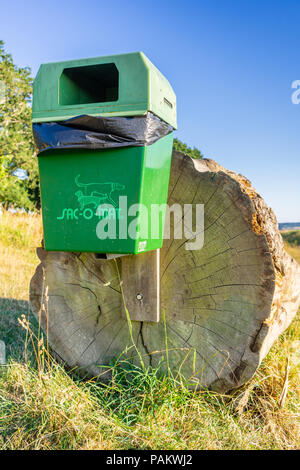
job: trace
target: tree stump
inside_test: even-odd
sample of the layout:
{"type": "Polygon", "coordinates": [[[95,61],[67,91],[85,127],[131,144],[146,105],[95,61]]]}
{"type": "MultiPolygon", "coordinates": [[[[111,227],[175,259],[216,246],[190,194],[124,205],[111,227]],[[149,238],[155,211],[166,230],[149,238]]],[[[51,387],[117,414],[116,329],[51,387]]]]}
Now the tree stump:
{"type": "MultiPolygon", "coordinates": [[[[168,200],[169,204],[204,204],[205,224],[203,249],[196,251],[186,251],[185,246],[186,239],[165,239],[160,258],[161,306],[162,317],[159,323],[132,321],[132,336],[146,364],[157,365],[163,357],[168,359],[168,365],[175,375],[180,371],[193,385],[223,392],[236,388],[250,379],[275,340],[287,327],[296,313],[300,298],[300,266],[285,252],[274,214],[246,178],[225,169],[211,159],[194,160],[176,150],[173,154],[168,200]]],[[[38,255],[41,261],[31,281],[30,290],[31,305],[36,316],[40,315],[42,327],[46,330],[46,312],[41,306],[48,304],[48,323],[49,341],[54,351],[71,367],[78,367],[83,373],[108,379],[109,371],[104,374],[102,368],[132,345],[127,320],[122,313],[122,298],[118,272],[121,268],[121,261],[102,259],[91,253],[47,252],[38,247],[38,255]]],[[[126,354],[136,356],[136,349],[131,347],[126,354]]],[[[167,367],[165,359],[161,367],[167,367]]]]}

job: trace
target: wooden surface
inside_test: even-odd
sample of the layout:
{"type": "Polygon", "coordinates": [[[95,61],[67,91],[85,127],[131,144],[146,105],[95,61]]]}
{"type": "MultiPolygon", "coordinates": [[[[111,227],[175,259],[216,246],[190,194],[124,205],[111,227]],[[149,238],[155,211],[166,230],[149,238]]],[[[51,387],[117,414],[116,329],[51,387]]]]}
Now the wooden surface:
{"type": "MultiPolygon", "coordinates": [[[[134,340],[146,363],[156,366],[162,357],[166,358],[167,346],[169,366],[175,373],[179,370],[195,385],[225,392],[242,384],[252,376],[278,335],[288,326],[296,312],[300,296],[300,266],[285,252],[274,215],[247,179],[223,168],[211,160],[193,160],[181,153],[174,151],[173,156],[169,192],[169,204],[178,203],[204,204],[205,216],[204,247],[197,251],[186,251],[185,240],[165,240],[161,253],[160,267],[161,297],[161,320],[157,323],[132,321],[132,333],[134,340]]],[[[30,291],[31,304],[36,315],[45,299],[45,290],[48,286],[49,304],[49,340],[56,353],[72,367],[78,366],[83,373],[97,376],[103,369],[99,366],[107,364],[132,344],[126,318],[122,314],[122,302],[119,280],[121,261],[97,259],[92,253],[67,253],[47,252],[37,249],[41,261],[31,282],[30,291]]],[[[135,357],[137,352],[132,347],[127,353],[135,357]]],[[[42,326],[46,324],[45,313],[41,312],[42,326]]],[[[108,372],[100,377],[108,378],[108,372]]]]}
{"type": "Polygon", "coordinates": [[[126,318],[125,305],[132,321],[139,321],[158,322],[160,319],[160,250],[159,249],[137,255],[131,255],[122,257],[121,261],[122,265],[121,274],[124,299],[122,303],[122,309],[124,318],[126,318]]]}

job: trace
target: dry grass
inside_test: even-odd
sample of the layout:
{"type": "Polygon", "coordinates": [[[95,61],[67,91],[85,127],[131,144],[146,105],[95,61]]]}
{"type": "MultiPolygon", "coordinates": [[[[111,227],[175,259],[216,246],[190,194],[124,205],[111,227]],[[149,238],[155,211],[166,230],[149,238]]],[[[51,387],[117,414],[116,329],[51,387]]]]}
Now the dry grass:
{"type": "Polygon", "coordinates": [[[2,216],[0,216],[0,297],[12,298],[20,300],[28,300],[29,281],[33,274],[38,261],[35,251],[37,246],[41,246],[42,234],[42,226],[40,215],[14,214],[4,211],[2,216]]]}
{"type": "MultiPolygon", "coordinates": [[[[41,241],[41,222],[39,216],[14,215],[5,212],[0,221],[0,338],[6,342],[9,362],[2,370],[0,377],[0,448],[5,449],[294,449],[299,447],[299,429],[297,425],[299,378],[299,321],[294,321],[290,328],[277,341],[253,379],[230,397],[208,392],[192,393],[171,377],[159,377],[156,370],[144,370],[125,361],[115,365],[113,379],[109,386],[100,386],[92,381],[83,381],[72,376],[51,358],[49,360],[36,324],[28,309],[28,284],[38,262],[34,249],[41,241]],[[20,326],[17,319],[24,313],[31,323],[30,328],[38,335],[34,342],[38,358],[37,362],[32,344],[28,343],[28,331],[20,326]],[[284,407],[280,407],[280,400],[283,388],[288,356],[290,365],[288,390],[284,407]]],[[[294,256],[300,258],[300,247],[287,247],[294,256]]]]}
{"type": "Polygon", "coordinates": [[[283,231],[282,234],[284,241],[285,248],[290,255],[294,257],[299,264],[300,264],[300,230],[293,230],[289,231],[283,231]]]}
{"type": "Polygon", "coordinates": [[[286,243],[284,243],[286,251],[300,264],[300,246],[292,246],[286,243]]]}

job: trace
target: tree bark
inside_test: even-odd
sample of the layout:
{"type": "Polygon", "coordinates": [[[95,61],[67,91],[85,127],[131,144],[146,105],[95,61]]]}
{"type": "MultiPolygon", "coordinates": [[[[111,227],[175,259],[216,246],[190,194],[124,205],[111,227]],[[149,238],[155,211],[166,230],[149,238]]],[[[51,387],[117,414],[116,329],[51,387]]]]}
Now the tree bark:
{"type": "MultiPolygon", "coordinates": [[[[203,248],[197,251],[185,250],[186,239],[165,239],[161,254],[160,268],[161,296],[161,319],[159,323],[132,321],[132,337],[146,364],[157,366],[163,356],[162,368],[169,366],[175,375],[180,371],[192,386],[205,387],[222,392],[238,387],[250,379],[276,339],[288,326],[296,313],[300,300],[300,266],[285,252],[274,214],[246,178],[225,169],[211,159],[194,160],[176,150],[173,154],[168,200],[169,204],[204,204],[205,223],[203,248]]],[[[31,305],[36,316],[40,315],[42,326],[46,330],[48,309],[49,341],[54,351],[71,367],[77,367],[83,373],[109,379],[109,370],[102,368],[116,358],[128,347],[127,355],[137,358],[137,353],[132,342],[126,318],[122,314],[122,298],[119,278],[121,274],[121,259],[111,260],[99,259],[92,253],[47,252],[39,247],[38,252],[41,261],[31,281],[30,290],[31,305]]]]}

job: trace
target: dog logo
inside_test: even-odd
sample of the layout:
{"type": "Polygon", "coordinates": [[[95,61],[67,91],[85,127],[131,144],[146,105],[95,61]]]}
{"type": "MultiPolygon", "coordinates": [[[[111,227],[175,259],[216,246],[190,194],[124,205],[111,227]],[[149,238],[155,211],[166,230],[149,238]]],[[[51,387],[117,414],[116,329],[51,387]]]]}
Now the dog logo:
{"type": "Polygon", "coordinates": [[[114,207],[118,207],[114,197],[116,197],[116,192],[125,189],[125,185],[118,183],[113,182],[97,183],[83,183],[79,181],[80,175],[76,175],[75,182],[78,188],[83,188],[76,191],[75,196],[76,196],[81,210],[87,206],[92,205],[96,208],[101,204],[111,203],[114,207]]]}

